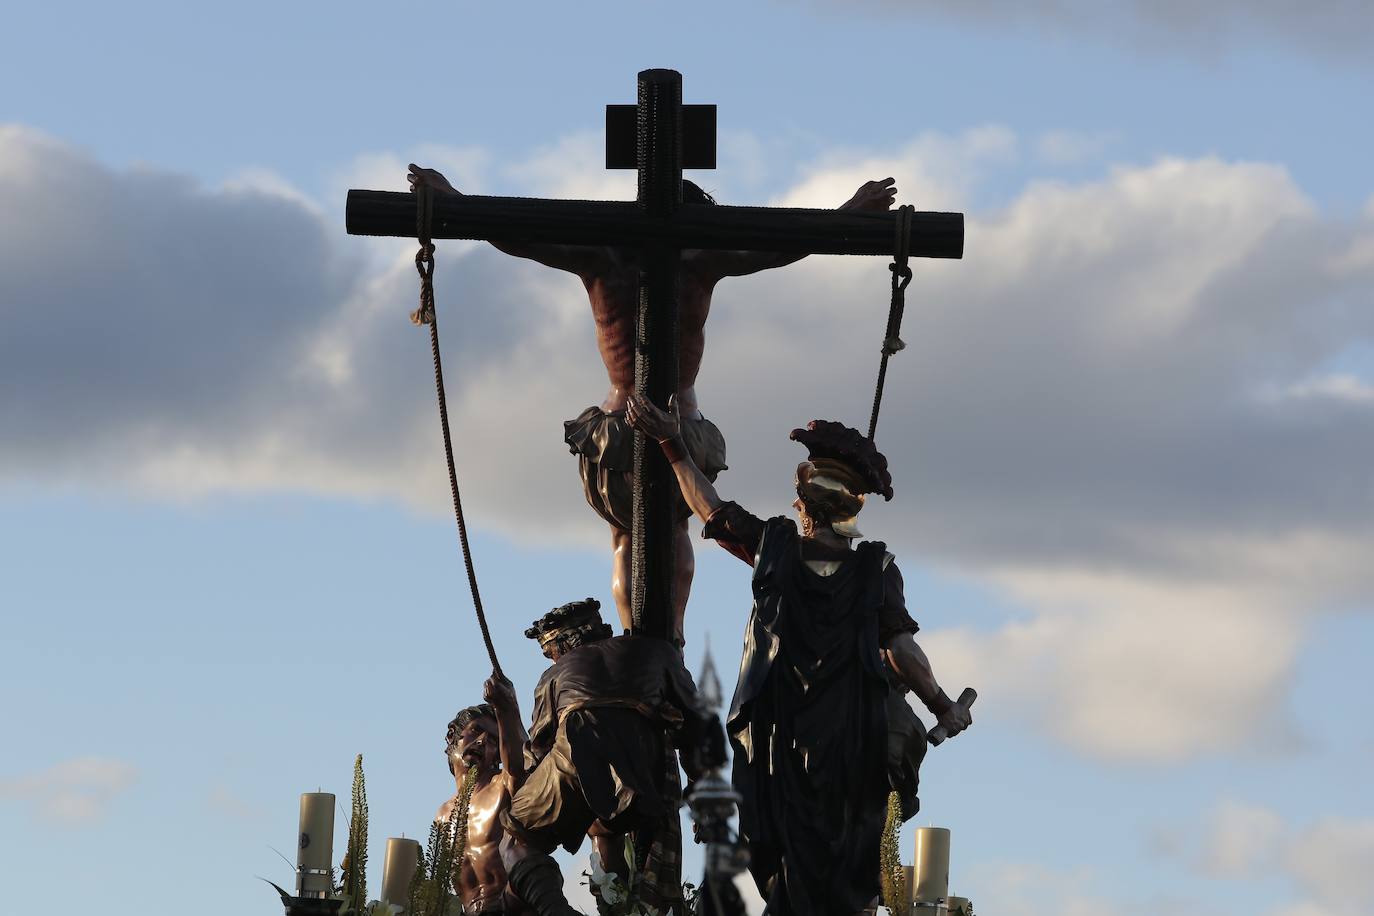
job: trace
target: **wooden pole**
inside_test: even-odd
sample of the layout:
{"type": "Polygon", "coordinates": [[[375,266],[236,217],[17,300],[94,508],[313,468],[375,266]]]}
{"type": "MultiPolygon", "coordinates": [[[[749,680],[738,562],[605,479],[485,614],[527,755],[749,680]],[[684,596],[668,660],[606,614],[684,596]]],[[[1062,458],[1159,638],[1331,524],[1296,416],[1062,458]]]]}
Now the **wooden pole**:
{"type": "MultiPolygon", "coordinates": [[[[631,587],[634,632],[666,639],[673,636],[674,511],[677,490],[674,476],[657,443],[635,431],[631,587]]],[[[637,124],[638,202],[647,218],[670,221],[682,202],[682,137],[681,74],[671,70],[646,70],[639,73],[637,124]]],[[[640,280],[635,359],[635,391],[664,408],[678,388],[678,270],[680,249],[664,239],[645,246],[644,267],[640,280]]]]}

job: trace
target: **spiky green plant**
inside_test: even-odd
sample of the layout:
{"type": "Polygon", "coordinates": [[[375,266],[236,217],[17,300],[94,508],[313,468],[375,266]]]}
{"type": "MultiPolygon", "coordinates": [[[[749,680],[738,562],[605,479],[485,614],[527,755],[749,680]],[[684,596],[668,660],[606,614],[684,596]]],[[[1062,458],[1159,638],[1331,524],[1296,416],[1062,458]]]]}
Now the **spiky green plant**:
{"type": "Polygon", "coordinates": [[[906,890],[904,873],[899,850],[899,832],[904,821],[900,796],[894,790],[888,797],[886,818],[880,845],[881,892],[884,905],[893,913],[903,912],[905,905],[906,890]]]}
{"type": "Polygon", "coordinates": [[[454,869],[460,868],[464,857],[468,840],[468,818],[471,799],[476,787],[478,771],[475,765],[467,769],[453,808],[450,815],[453,832],[452,838],[453,848],[452,860],[454,869]]]}
{"type": "MultiPolygon", "coordinates": [[[[458,825],[458,805],[456,804],[445,822],[436,821],[431,825],[430,836],[415,877],[411,883],[407,916],[461,916],[462,910],[461,902],[451,889],[455,865],[455,853],[459,845],[456,836],[458,825]]],[[[467,805],[461,806],[465,814],[467,805]]]]}
{"type": "Polygon", "coordinates": [[[341,882],[337,892],[345,901],[345,910],[360,914],[365,909],[367,901],[366,884],[368,817],[365,783],[361,753],[355,759],[352,789],[352,804],[346,852],[342,867],[341,882]]]}
{"type": "Polygon", "coordinates": [[[428,849],[432,844],[435,825],[431,825],[431,831],[430,842],[426,847],[421,849],[415,872],[408,886],[406,912],[412,916],[418,916],[423,912],[421,908],[426,891],[428,876],[428,849]]]}

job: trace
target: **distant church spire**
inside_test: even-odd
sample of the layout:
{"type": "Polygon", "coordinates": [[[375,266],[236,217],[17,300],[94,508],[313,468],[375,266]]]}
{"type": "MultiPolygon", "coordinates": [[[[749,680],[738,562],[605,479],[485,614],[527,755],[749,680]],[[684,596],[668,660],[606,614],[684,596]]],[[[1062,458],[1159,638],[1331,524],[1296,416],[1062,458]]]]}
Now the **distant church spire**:
{"type": "Polygon", "coordinates": [[[705,650],[699,674],[697,679],[699,691],[704,705],[709,712],[717,712],[721,707],[723,699],[721,686],[710,651],[709,638],[709,632],[705,638],[705,650]]]}

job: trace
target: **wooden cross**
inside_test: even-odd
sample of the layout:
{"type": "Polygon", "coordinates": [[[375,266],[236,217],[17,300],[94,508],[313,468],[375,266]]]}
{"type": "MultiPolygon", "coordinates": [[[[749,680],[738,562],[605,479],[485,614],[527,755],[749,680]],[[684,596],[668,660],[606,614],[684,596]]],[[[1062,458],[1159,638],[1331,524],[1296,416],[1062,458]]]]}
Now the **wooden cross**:
{"type": "MultiPolygon", "coordinates": [[[[678,386],[678,262],[681,249],[752,250],[784,253],[893,255],[896,244],[897,212],[766,208],[682,204],[682,169],[715,167],[715,106],[681,104],[681,74],[672,70],[655,69],[639,72],[637,106],[607,106],[607,168],[637,167],[638,191],[636,202],[582,201],[444,194],[433,201],[432,238],[643,248],[635,358],[635,389],[663,408],[678,386]]],[[[632,606],[636,633],[671,638],[675,478],[657,447],[646,447],[645,436],[635,433],[632,550],[632,606]]],[[[345,220],[349,234],[414,238],[417,205],[413,193],[349,190],[345,220]]],[[[915,212],[910,229],[909,255],[916,257],[961,258],[963,247],[963,213],[915,212]]]]}

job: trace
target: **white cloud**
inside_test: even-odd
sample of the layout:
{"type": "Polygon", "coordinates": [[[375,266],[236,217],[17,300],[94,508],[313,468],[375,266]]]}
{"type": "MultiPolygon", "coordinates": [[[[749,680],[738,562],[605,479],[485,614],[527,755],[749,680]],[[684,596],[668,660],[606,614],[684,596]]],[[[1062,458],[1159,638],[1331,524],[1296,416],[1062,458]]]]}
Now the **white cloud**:
{"type": "Polygon", "coordinates": [[[971,185],[986,170],[1014,159],[1019,145],[1017,135],[1002,126],[987,125],[952,136],[931,132],[924,133],[896,151],[837,150],[826,154],[820,161],[805,169],[796,185],[770,202],[770,206],[810,207],[823,208],[834,207],[847,200],[858,186],[869,180],[893,176],[899,192],[899,202],[915,202],[922,210],[959,210],[971,185]]]}
{"type": "Polygon", "coordinates": [[[999,576],[1010,598],[1033,611],[1033,617],[987,634],[961,629],[939,631],[923,638],[943,682],[983,686],[982,717],[1024,721],[1082,751],[1107,758],[1170,762],[1251,745],[1256,735],[1284,732],[1280,705],[1294,653],[1296,628],[1261,590],[1248,591],[1221,586],[1189,586],[1151,577],[1022,571],[999,576]]]}
{"type": "Polygon", "coordinates": [[[1313,377],[1291,385],[1282,392],[1284,396],[1301,399],[1327,399],[1347,402],[1357,405],[1374,405],[1374,386],[1356,376],[1344,373],[1313,377]]]}
{"type": "Polygon", "coordinates": [[[264,807],[244,797],[233,789],[221,784],[212,787],[206,797],[206,805],[218,815],[249,821],[263,820],[268,812],[264,807]]]}
{"type": "Polygon", "coordinates": [[[1330,270],[1339,275],[1374,271],[1374,235],[1367,234],[1353,239],[1346,248],[1330,258],[1328,262],[1330,270]]]}
{"type": "Polygon", "coordinates": [[[1308,901],[1297,903],[1286,903],[1268,911],[1267,916],[1355,916],[1348,910],[1343,911],[1330,908],[1325,905],[1308,901]]]}
{"type": "Polygon", "coordinates": [[[1295,837],[1284,853],[1284,866],[1308,895],[1342,916],[1369,913],[1374,907],[1374,852],[1374,819],[1355,819],[1329,816],[1313,823],[1295,837]]]}
{"type": "MultiPolygon", "coordinates": [[[[1077,184],[1033,183],[999,213],[969,213],[965,261],[917,264],[903,332],[909,347],[893,360],[878,440],[893,461],[897,500],[866,511],[865,531],[892,541],[904,564],[939,563],[1002,589],[1028,616],[991,633],[955,631],[927,635],[941,676],[985,686],[982,708],[996,719],[1002,709],[1091,754],[1166,761],[1254,746],[1277,720],[1307,618],[1331,602],[1374,596],[1374,480],[1365,458],[1374,448],[1374,414],[1360,398],[1254,396],[1320,377],[1323,362],[1352,343],[1374,339],[1369,284],[1325,266],[1353,240],[1352,227],[1323,219],[1280,166],[1168,158],[1077,184]]],[[[409,245],[398,241],[382,259],[279,189],[204,190],[178,175],[112,171],[62,143],[20,127],[0,130],[0,401],[0,477],[134,487],[176,498],[223,490],[293,489],[400,500],[434,511],[448,510],[425,332],[408,324],[417,289],[409,245]],[[55,189],[36,180],[52,167],[69,176],[55,189]]],[[[601,524],[585,509],[560,423],[601,398],[605,383],[580,282],[480,247],[442,244],[436,280],[464,503],[473,521],[537,542],[604,542],[601,524]]],[[[783,271],[723,283],[717,291],[699,394],[731,445],[722,492],[764,513],[785,510],[796,451],[786,431],[815,415],[864,420],[888,293],[883,259],[814,258],[783,271]]],[[[1016,135],[993,126],[813,164],[779,202],[833,206],[865,179],[891,174],[923,206],[959,206],[987,171],[1017,154],[1016,135]]],[[[452,161],[485,191],[531,182],[539,192],[593,193],[604,178],[588,139],[576,136],[522,161],[493,167],[479,151],[433,152],[426,162],[452,161]]],[[[390,175],[403,187],[404,157],[383,155],[363,161],[358,177],[390,175]]]]}
{"type": "Polygon", "coordinates": [[[987,913],[999,916],[1044,916],[1052,902],[1053,912],[1059,916],[1124,916],[1125,912],[1120,905],[1098,890],[1098,880],[1091,869],[1058,870],[1036,863],[1014,862],[999,862],[975,867],[970,873],[971,887],[951,887],[949,892],[969,898],[977,913],[987,913]]]}
{"type": "Polygon", "coordinates": [[[1166,850],[1172,856],[1184,858],[1196,871],[1212,879],[1245,882],[1281,875],[1290,880],[1299,897],[1296,901],[1278,906],[1272,914],[1302,913],[1312,916],[1363,916],[1374,906],[1374,874],[1368,866],[1374,859],[1374,819],[1333,816],[1322,817],[1305,824],[1296,824],[1265,807],[1227,800],[1214,807],[1197,833],[1201,839],[1196,849],[1184,847],[1166,850]]]}
{"type": "Polygon", "coordinates": [[[1255,874],[1272,865],[1285,829],[1284,821],[1277,813],[1262,807],[1228,801],[1220,804],[1213,811],[1199,865],[1204,873],[1212,877],[1242,879],[1255,874]]]}
{"type": "Polygon", "coordinates": [[[110,758],[84,757],[67,760],[35,773],[0,781],[0,799],[17,800],[29,804],[37,816],[57,822],[75,825],[99,820],[113,799],[130,787],[137,777],[137,770],[127,762],[110,758]]]}

